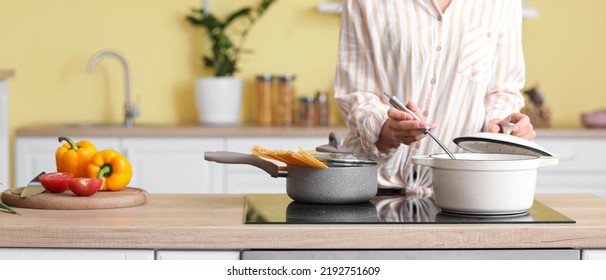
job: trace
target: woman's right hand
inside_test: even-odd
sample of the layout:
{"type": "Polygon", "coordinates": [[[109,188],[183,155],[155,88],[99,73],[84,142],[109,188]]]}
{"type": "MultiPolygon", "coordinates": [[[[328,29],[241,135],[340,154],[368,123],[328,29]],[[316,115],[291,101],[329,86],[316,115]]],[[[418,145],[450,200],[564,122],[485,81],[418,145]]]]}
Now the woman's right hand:
{"type": "MultiPolygon", "coordinates": [[[[401,144],[405,144],[408,145],[422,139],[426,136],[424,129],[427,123],[423,120],[416,120],[409,114],[395,108],[390,108],[387,113],[389,117],[383,125],[379,139],[376,144],[380,149],[390,147],[395,148],[401,144]]],[[[418,116],[423,116],[423,115],[419,108],[412,102],[409,102],[405,105],[418,116]]],[[[431,129],[435,128],[435,124],[430,124],[431,129]]]]}

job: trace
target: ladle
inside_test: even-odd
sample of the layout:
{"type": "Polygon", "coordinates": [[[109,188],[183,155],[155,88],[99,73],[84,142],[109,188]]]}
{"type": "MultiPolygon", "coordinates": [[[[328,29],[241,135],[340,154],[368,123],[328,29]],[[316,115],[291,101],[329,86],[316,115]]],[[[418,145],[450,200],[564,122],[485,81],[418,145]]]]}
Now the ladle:
{"type": "MultiPolygon", "coordinates": [[[[414,120],[423,120],[420,118],[413,112],[409,109],[398,99],[396,97],[384,92],[385,96],[389,99],[389,103],[393,105],[394,107],[403,111],[409,114],[413,117],[414,120]]],[[[437,138],[430,132],[431,127],[430,129],[429,125],[426,125],[424,129],[424,133],[430,136],[446,153],[452,160],[456,159],[450,150],[437,138]]]]}

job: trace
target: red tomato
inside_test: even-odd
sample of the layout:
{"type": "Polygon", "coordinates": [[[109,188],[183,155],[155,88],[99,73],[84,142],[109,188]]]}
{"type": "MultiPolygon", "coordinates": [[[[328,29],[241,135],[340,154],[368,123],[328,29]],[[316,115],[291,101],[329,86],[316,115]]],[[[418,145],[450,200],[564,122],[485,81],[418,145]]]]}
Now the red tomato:
{"type": "Polygon", "coordinates": [[[48,191],[54,193],[61,193],[65,191],[69,188],[68,184],[69,180],[73,178],[73,174],[65,172],[56,172],[54,173],[46,173],[39,176],[39,180],[43,187],[48,191]]]}
{"type": "Polygon", "coordinates": [[[74,193],[79,196],[90,196],[94,194],[99,191],[103,183],[103,179],[95,178],[74,178],[69,181],[69,189],[74,193]]]}

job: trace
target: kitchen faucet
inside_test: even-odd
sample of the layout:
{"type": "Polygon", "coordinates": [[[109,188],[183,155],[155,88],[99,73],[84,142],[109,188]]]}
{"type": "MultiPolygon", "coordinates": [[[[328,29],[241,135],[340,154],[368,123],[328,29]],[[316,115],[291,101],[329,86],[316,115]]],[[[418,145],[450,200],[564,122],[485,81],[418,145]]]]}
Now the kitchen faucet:
{"type": "Polygon", "coordinates": [[[112,57],[118,60],[122,64],[124,73],[125,100],[125,123],[126,127],[132,127],[134,124],[134,118],[138,116],[140,113],[138,109],[131,101],[130,86],[130,72],[128,64],[125,58],[120,54],[115,51],[109,50],[102,50],[94,55],[90,60],[88,64],[88,72],[91,73],[95,69],[96,65],[102,58],[107,57],[112,57]]]}

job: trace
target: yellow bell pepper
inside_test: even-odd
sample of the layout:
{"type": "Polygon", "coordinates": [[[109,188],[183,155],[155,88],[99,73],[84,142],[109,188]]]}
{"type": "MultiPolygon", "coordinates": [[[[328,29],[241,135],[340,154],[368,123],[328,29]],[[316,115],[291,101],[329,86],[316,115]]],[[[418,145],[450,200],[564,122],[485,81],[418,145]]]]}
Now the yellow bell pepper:
{"type": "Polygon", "coordinates": [[[55,155],[57,171],[60,172],[67,172],[71,173],[76,177],[86,177],[87,171],[87,167],[91,158],[97,151],[94,145],[89,141],[83,140],[76,143],[69,138],[65,137],[58,137],[59,142],[66,141],[66,143],[57,149],[55,155]]]}
{"type": "Polygon", "coordinates": [[[131,179],[132,175],[132,168],[127,158],[122,155],[118,152],[114,150],[102,150],[104,151],[97,152],[91,159],[88,165],[87,172],[88,177],[93,178],[99,178],[104,180],[100,191],[118,191],[127,186],[131,179]]]}

